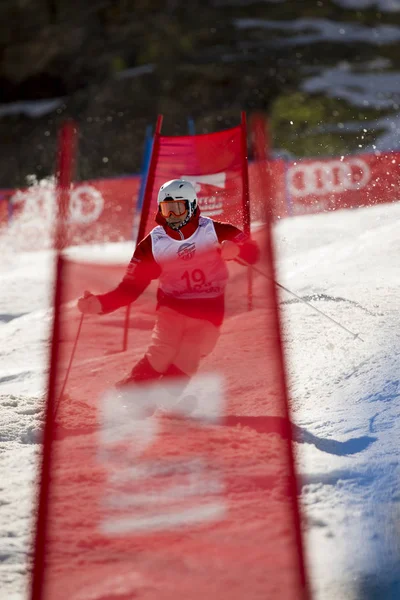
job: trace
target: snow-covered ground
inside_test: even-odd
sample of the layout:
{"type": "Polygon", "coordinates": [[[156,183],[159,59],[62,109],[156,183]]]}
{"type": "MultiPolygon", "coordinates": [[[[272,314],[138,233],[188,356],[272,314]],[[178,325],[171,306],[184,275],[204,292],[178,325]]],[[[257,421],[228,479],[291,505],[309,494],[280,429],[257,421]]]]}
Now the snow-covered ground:
{"type": "MultiPolygon", "coordinates": [[[[277,226],[280,279],[286,286],[297,291],[344,326],[361,335],[363,341],[355,339],[303,305],[289,302],[284,305],[285,341],[292,407],[295,422],[325,440],[335,439],[341,441],[360,436],[375,438],[364,450],[347,456],[345,446],[336,453],[322,452],[312,445],[298,447],[299,471],[303,478],[302,503],[308,519],[307,542],[313,587],[317,598],[400,598],[399,508],[400,492],[399,456],[397,440],[400,393],[399,370],[400,332],[398,326],[398,291],[400,282],[398,229],[400,214],[400,205],[396,204],[287,220],[277,226]]],[[[325,441],[316,444],[323,450],[325,441]]]]}
{"type": "MultiPolygon", "coordinates": [[[[296,454],[302,483],[301,494],[308,565],[314,596],[318,600],[390,598],[400,597],[400,558],[399,529],[400,483],[398,437],[400,404],[398,297],[400,291],[399,242],[400,203],[283,220],[275,228],[278,281],[363,338],[357,339],[284,291],[280,292],[289,387],[294,421],[297,426],[296,454]]],[[[2,245],[0,312],[0,527],[0,599],[19,600],[26,599],[31,550],[30,542],[36,498],[35,492],[48,358],[48,338],[51,322],[53,259],[50,251],[24,253],[12,251],[12,238],[5,236],[2,245]]],[[[119,244],[105,249],[112,259],[128,260],[132,249],[130,244],[119,244]]],[[[86,248],[73,252],[96,257],[98,248],[86,248]]]]}

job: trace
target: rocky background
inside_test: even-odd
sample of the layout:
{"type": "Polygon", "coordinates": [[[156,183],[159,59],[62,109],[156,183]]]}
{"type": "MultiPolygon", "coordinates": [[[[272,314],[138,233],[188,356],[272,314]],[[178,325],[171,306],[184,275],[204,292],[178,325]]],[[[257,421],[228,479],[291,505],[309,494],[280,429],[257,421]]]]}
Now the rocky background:
{"type": "MultiPolygon", "coordinates": [[[[400,61],[397,40],[389,37],[377,45],[372,33],[377,25],[400,26],[400,11],[379,11],[377,3],[367,1],[364,9],[349,8],[338,0],[297,0],[253,2],[244,0],[0,0],[0,187],[25,186],[29,174],[41,178],[53,173],[58,128],[65,118],[72,117],[78,122],[80,131],[78,180],[136,173],[141,169],[146,127],[154,126],[158,113],[164,114],[163,131],[165,135],[187,134],[190,118],[197,133],[219,130],[239,123],[241,110],[262,112],[268,117],[274,150],[296,156],[309,156],[345,153],[360,148],[361,133],[341,131],[337,126],[341,121],[370,121],[398,110],[396,98],[377,107],[352,105],[341,98],[302,90],[301,84],[306,74],[343,62],[364,68],[380,59],[384,69],[394,71],[400,61]],[[304,42],[289,43],[295,32],[285,26],[302,18],[353,24],[371,29],[371,39],[334,41],[321,39],[311,44],[309,39],[310,25],[304,24],[304,42]],[[276,23],[274,27],[260,25],[265,20],[276,23]]],[[[373,140],[377,133],[370,127],[362,135],[363,143],[373,140]]]]}

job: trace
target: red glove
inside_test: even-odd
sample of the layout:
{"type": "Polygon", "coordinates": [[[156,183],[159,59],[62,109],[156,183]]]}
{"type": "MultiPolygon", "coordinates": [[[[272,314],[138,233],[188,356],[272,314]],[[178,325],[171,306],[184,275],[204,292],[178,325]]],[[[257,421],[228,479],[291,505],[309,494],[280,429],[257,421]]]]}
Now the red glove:
{"type": "Polygon", "coordinates": [[[221,255],[224,260],[233,260],[238,257],[240,250],[239,246],[235,243],[229,240],[226,240],[222,241],[220,246],[221,250],[221,255]]]}

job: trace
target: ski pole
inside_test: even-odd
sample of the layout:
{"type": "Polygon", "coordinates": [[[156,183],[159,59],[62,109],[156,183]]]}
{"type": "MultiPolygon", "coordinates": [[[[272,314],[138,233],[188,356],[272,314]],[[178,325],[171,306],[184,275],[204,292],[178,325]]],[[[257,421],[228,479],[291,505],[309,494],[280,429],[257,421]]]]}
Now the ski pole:
{"type": "MultiPolygon", "coordinates": [[[[338,326],[351,335],[354,339],[358,339],[364,341],[360,336],[360,334],[353,332],[331,317],[289,289],[278,282],[274,281],[275,285],[287,292],[293,296],[297,299],[305,304],[338,326]]],[[[256,267],[252,266],[253,270],[268,279],[272,279],[262,271],[256,267]]],[[[243,266],[248,266],[246,262],[245,262],[237,258],[234,260],[243,266]]]]}
{"type": "Polygon", "coordinates": [[[80,319],[76,335],[69,362],[60,393],[54,409],[54,417],[55,419],[59,405],[64,393],[69,376],[72,365],[73,360],[77,346],[84,318],[84,313],[82,313],[80,319]]]}

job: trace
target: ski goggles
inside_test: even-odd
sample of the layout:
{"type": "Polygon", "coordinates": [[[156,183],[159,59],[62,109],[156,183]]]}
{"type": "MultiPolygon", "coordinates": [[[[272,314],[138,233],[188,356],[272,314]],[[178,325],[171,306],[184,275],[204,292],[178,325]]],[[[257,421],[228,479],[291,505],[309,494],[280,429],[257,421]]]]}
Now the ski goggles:
{"type": "Polygon", "coordinates": [[[187,200],[166,200],[159,203],[161,213],[164,217],[168,218],[171,214],[177,217],[184,215],[188,209],[187,200]]]}

